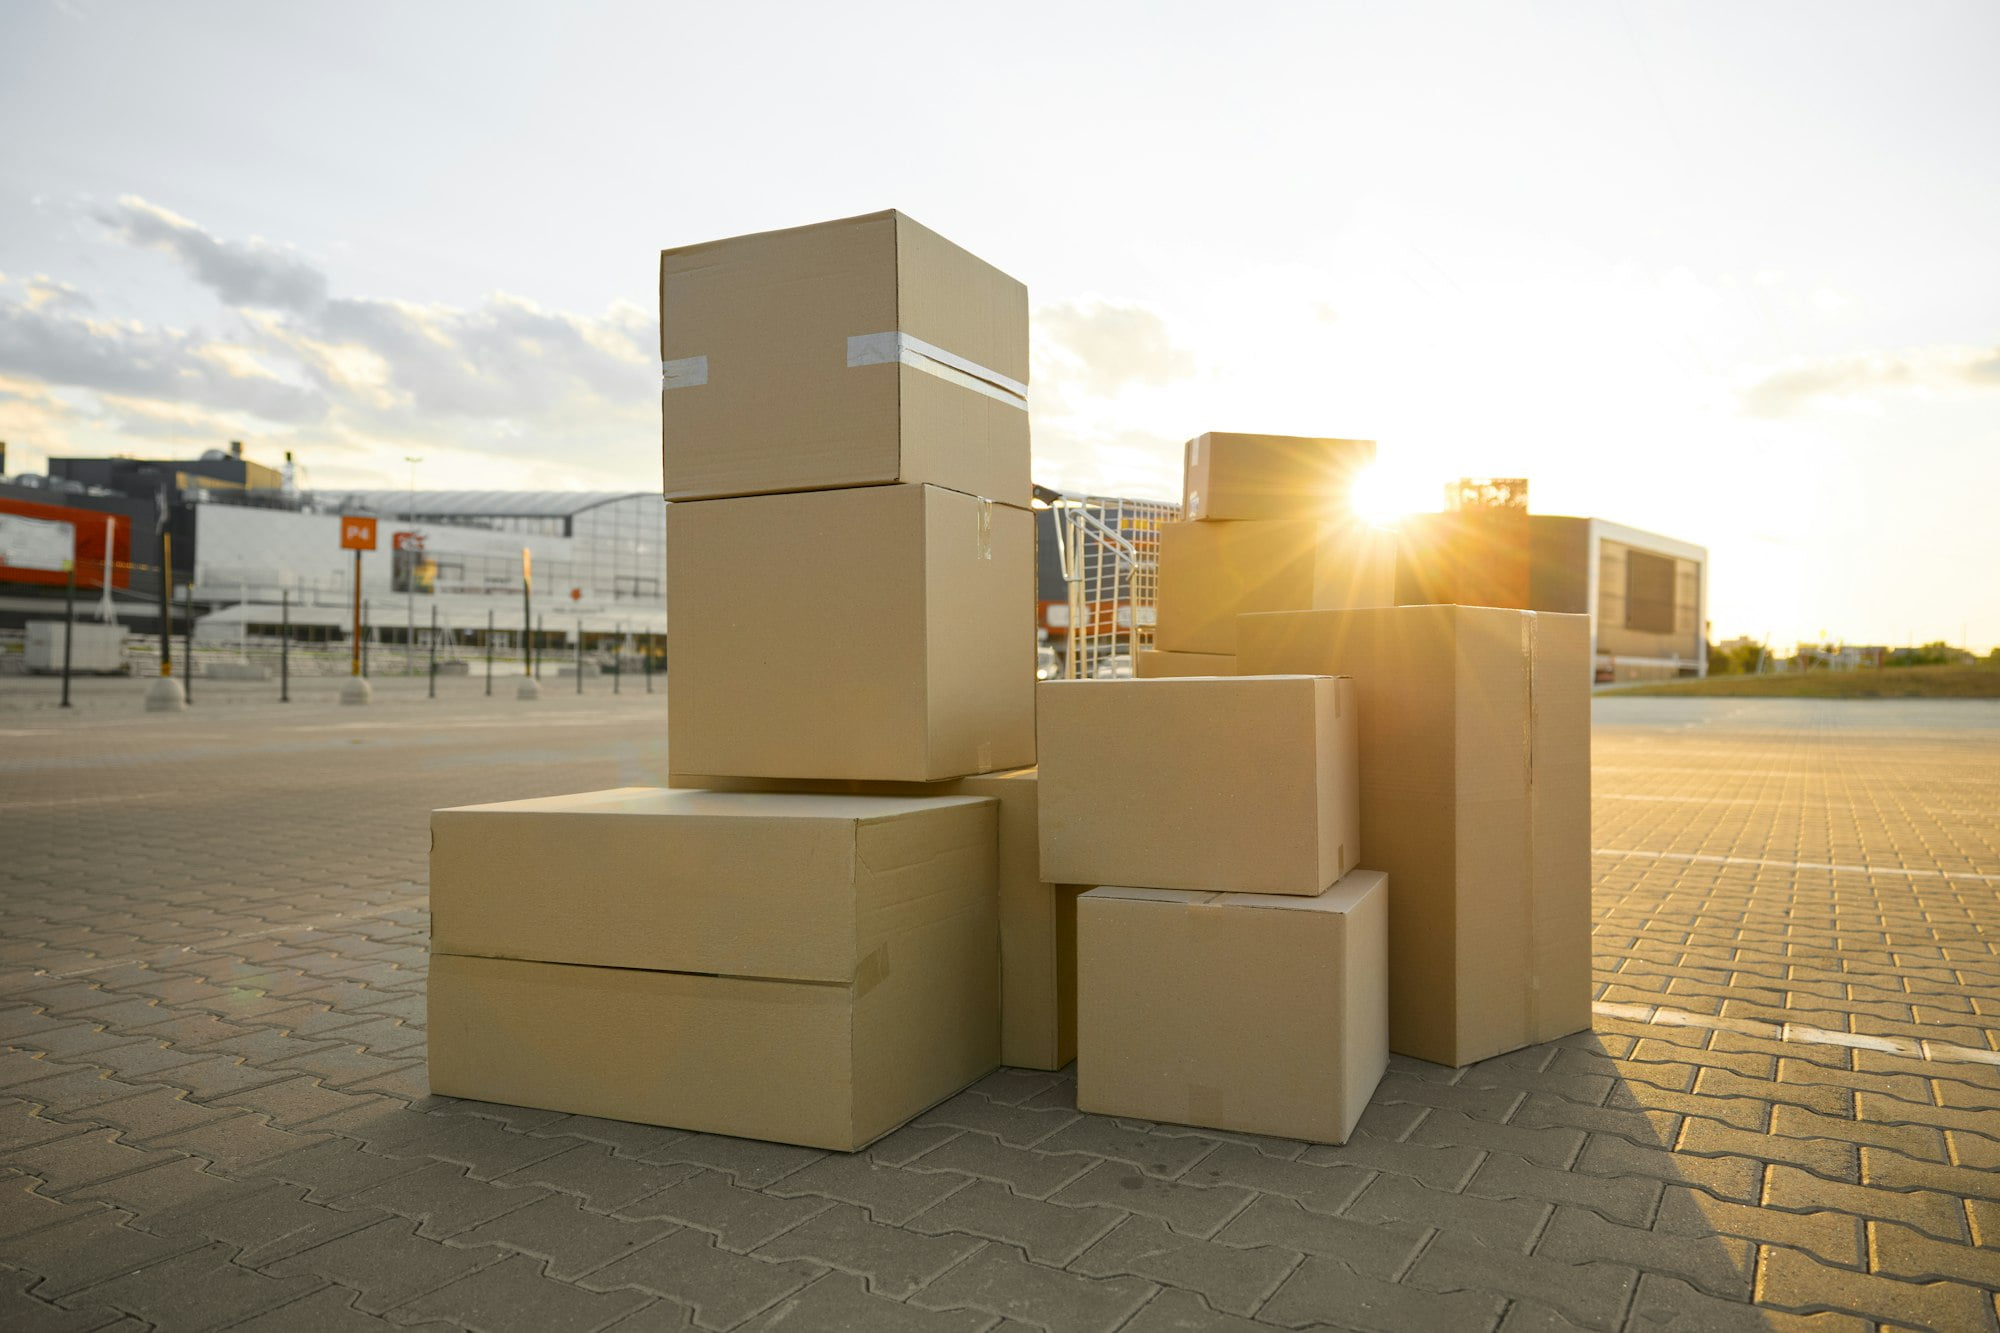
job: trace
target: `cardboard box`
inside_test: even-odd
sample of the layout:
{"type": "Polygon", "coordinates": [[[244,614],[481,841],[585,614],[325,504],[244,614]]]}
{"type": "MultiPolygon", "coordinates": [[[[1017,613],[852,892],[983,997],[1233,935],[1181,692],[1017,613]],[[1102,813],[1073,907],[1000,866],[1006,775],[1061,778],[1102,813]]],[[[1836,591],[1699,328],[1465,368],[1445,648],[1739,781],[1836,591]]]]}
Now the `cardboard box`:
{"type": "Polygon", "coordinates": [[[1236,617],[1243,613],[1394,605],[1396,554],[1393,533],[1356,523],[1325,523],[1302,520],[1167,523],[1161,526],[1156,607],[1156,645],[1165,651],[1227,655],[1236,653],[1236,617]]]}
{"type": "Polygon", "coordinates": [[[1355,477],[1376,460],[1375,441],[1219,433],[1212,432],[1187,442],[1185,449],[1183,516],[1189,520],[1241,520],[1296,519],[1345,521],[1351,517],[1350,496],[1355,477]]]}
{"type": "Polygon", "coordinates": [[[1080,1010],[1077,1105],[1086,1112],[1333,1143],[1345,1142],[1386,1070],[1388,1054],[1386,977],[1389,881],[1377,871],[1357,869],[1315,898],[1117,888],[1095,888],[1079,902],[1080,1010]]]}
{"type": "Polygon", "coordinates": [[[435,1093],[844,1150],[857,1149],[991,1070],[998,1059],[995,801],[981,797],[911,799],[625,790],[441,811],[434,814],[433,953],[427,990],[430,1080],[435,1093]]]}
{"type": "Polygon", "coordinates": [[[1034,763],[1034,672],[1033,521],[1030,513],[937,487],[896,485],[675,504],[667,515],[668,597],[673,623],[668,691],[669,762],[675,772],[754,777],[929,781],[1021,767],[1034,763]]]}
{"type": "Polygon", "coordinates": [[[1324,676],[1048,681],[1039,686],[1041,878],[1051,882],[1316,896],[1356,864],[1363,852],[1358,830],[1355,700],[1351,682],[1324,676]]]}
{"type": "Polygon", "coordinates": [[[1139,678],[1171,678],[1201,676],[1234,676],[1238,674],[1234,655],[1172,652],[1160,650],[1140,650],[1135,661],[1135,675],[1139,678]]]}
{"type": "Polygon", "coordinates": [[[734,791],[787,791],[908,796],[962,795],[991,797],[998,801],[998,911],[1000,946],[1000,1063],[1017,1068],[1062,1069],[1075,1058],[1076,1008],[1075,901],[1087,886],[1045,883],[1039,873],[1038,800],[1037,769],[1029,768],[929,784],[879,783],[832,780],[785,780],[673,775],[671,785],[734,791]]]}
{"type": "Polygon", "coordinates": [[[1026,508],[1030,502],[1027,295],[1023,285],[896,211],[664,250],[660,268],[663,439],[666,498],[682,500],[902,482],[935,484],[1026,508]]]}
{"type": "Polygon", "coordinates": [[[1360,735],[1361,833],[1370,863],[1391,875],[1390,1047],[1403,1054],[1456,1067],[1587,1028],[1590,1021],[1588,618],[1480,607],[1418,606],[1386,609],[1245,616],[1241,626],[1241,662],[1246,670],[1341,671],[1354,677],[1360,735]]]}

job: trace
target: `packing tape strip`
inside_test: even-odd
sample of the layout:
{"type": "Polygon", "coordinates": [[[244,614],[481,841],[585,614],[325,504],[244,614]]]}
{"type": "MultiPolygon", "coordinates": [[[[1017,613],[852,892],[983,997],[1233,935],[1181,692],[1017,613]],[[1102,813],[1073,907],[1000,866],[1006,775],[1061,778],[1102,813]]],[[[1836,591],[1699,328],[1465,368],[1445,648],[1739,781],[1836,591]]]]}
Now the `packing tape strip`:
{"type": "Polygon", "coordinates": [[[984,497],[979,497],[977,501],[976,540],[977,559],[985,561],[992,560],[993,501],[984,497]]]}
{"type": "Polygon", "coordinates": [[[993,771],[992,745],[991,741],[981,741],[977,747],[975,759],[977,772],[983,774],[993,771]]]}
{"type": "Polygon", "coordinates": [[[706,355],[662,361],[662,389],[672,389],[701,386],[708,382],[708,358],[706,355]]]}
{"type": "Polygon", "coordinates": [[[847,365],[851,368],[869,365],[899,363],[977,392],[1026,411],[1027,386],[995,371],[902,332],[893,331],[850,336],[848,340],[847,365]]]}

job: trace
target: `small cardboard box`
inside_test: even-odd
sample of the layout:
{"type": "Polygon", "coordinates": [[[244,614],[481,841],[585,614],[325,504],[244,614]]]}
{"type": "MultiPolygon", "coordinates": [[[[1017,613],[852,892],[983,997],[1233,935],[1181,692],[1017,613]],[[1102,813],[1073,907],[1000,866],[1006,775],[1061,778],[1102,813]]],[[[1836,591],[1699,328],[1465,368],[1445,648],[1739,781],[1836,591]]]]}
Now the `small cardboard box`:
{"type": "Polygon", "coordinates": [[[1386,1069],[1388,1053],[1386,959],[1390,883],[1380,872],[1357,869],[1314,898],[1103,887],[1079,899],[1080,1008],[1077,1104],[1081,1111],[1338,1144],[1347,1140],[1386,1069]]]}
{"type": "Polygon", "coordinates": [[[1358,523],[1297,520],[1168,523],[1161,526],[1156,604],[1156,646],[1165,651],[1226,655],[1236,653],[1236,617],[1242,613],[1394,605],[1396,551],[1393,534],[1358,523]]]}
{"type": "Polygon", "coordinates": [[[1136,657],[1134,674],[1139,678],[1172,678],[1202,676],[1234,676],[1238,674],[1234,655],[1172,652],[1160,650],[1141,650],[1136,657]]]}
{"type": "Polygon", "coordinates": [[[1029,768],[929,784],[879,783],[830,780],[783,780],[673,775],[670,785],[728,791],[782,791],[931,797],[943,795],[984,796],[998,800],[1001,1064],[1020,1068],[1061,1069],[1075,1058],[1076,1004],[1075,903],[1087,886],[1045,883],[1039,875],[1038,800],[1037,769],[1029,768]]]}
{"type": "Polygon", "coordinates": [[[1189,520],[1253,520],[1276,519],[1345,520],[1351,517],[1351,491],[1356,477],[1376,460],[1374,441],[1221,433],[1212,432],[1187,442],[1185,449],[1183,517],[1189,520]]]}
{"type": "Polygon", "coordinates": [[[975,796],[921,799],[622,790],[435,812],[432,863],[433,953],[427,990],[431,1090],[443,1094],[844,1150],[859,1148],[989,1071],[997,1063],[996,802],[975,796]]]}
{"type": "Polygon", "coordinates": [[[1041,878],[1052,883],[1105,884],[1315,896],[1354,866],[1363,852],[1358,830],[1355,704],[1351,681],[1322,676],[1048,681],[1039,686],[1041,878]]]}
{"type": "Polygon", "coordinates": [[[668,694],[669,762],[675,772],[751,777],[930,781],[1028,766],[1034,762],[1034,673],[1033,520],[1030,513],[938,487],[895,485],[675,504],[667,514],[668,596],[673,622],[668,694]]]}
{"type": "Polygon", "coordinates": [[[897,212],[888,212],[665,250],[659,265],[665,496],[679,500],[906,482],[935,484],[1026,508],[1030,504],[1027,295],[1022,284],[897,212]]]}
{"type": "Polygon", "coordinates": [[[1339,671],[1353,676],[1360,723],[1361,833],[1370,863],[1391,875],[1390,1026],[1393,1051],[1455,1067],[1588,1028],[1590,1023],[1589,662],[1587,617],[1479,607],[1414,606],[1385,609],[1245,616],[1241,624],[1241,660],[1245,670],[1339,671]]]}

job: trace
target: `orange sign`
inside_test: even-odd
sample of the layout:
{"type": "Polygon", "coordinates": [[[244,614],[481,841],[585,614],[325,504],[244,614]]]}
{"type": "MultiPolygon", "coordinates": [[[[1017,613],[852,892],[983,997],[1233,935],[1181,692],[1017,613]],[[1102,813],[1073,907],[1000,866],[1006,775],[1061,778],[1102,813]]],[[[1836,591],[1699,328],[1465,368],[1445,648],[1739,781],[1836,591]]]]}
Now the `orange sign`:
{"type": "Polygon", "coordinates": [[[344,550],[371,551],[377,548],[377,519],[373,517],[342,516],[340,548],[344,550]]]}

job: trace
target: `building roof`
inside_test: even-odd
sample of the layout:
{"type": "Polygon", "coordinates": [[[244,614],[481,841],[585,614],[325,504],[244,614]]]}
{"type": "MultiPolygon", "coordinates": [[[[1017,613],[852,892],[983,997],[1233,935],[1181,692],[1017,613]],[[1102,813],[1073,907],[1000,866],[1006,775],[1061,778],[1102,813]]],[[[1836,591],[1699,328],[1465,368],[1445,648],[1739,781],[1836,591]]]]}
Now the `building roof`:
{"type": "Polygon", "coordinates": [[[615,501],[632,498],[664,500],[657,492],[534,491],[410,490],[396,489],[345,490],[317,490],[316,499],[328,507],[398,515],[412,513],[427,517],[567,517],[615,501]]]}

